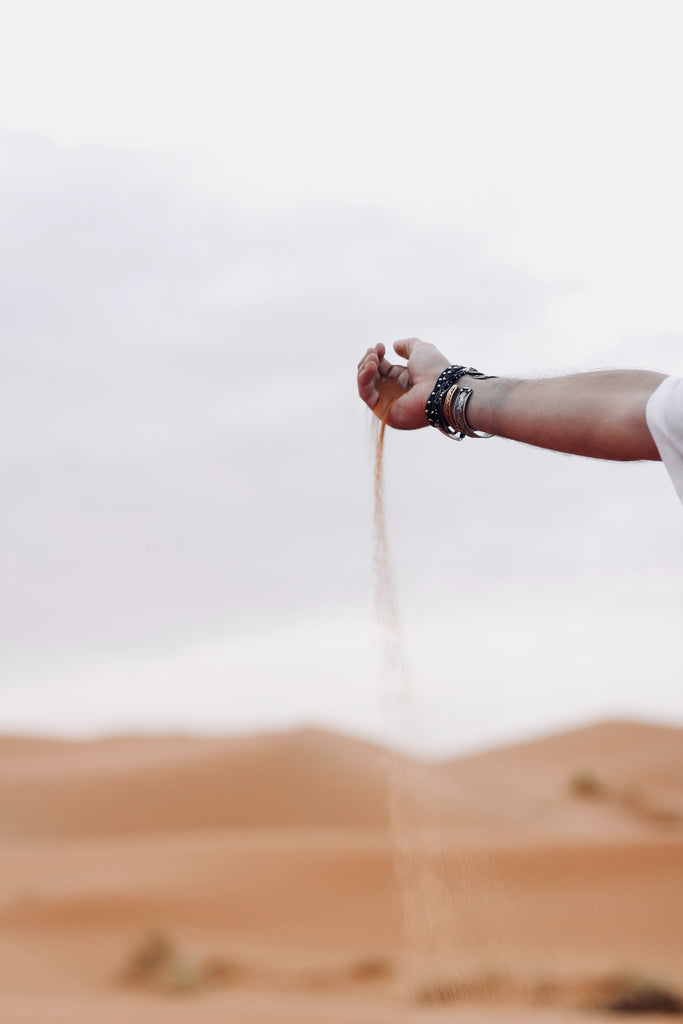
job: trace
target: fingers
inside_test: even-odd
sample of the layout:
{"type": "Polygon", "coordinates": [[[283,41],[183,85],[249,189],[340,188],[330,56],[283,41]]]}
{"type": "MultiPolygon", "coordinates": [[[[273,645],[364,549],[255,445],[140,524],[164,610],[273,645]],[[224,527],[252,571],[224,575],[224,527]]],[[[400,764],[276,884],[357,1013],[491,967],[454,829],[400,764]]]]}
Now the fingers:
{"type": "Polygon", "coordinates": [[[368,357],[372,357],[376,356],[378,364],[384,357],[386,350],[384,344],[379,343],[375,346],[367,349],[366,352],[357,365],[359,370],[368,359],[368,357]]]}
{"type": "Polygon", "coordinates": [[[379,363],[379,372],[382,376],[389,377],[396,377],[404,367],[398,365],[392,364],[385,358],[379,363]]]}
{"type": "Polygon", "coordinates": [[[380,343],[374,347],[368,349],[358,364],[358,380],[366,383],[378,374],[382,376],[396,376],[402,368],[394,366],[385,358],[385,346],[380,343]]]}
{"type": "Polygon", "coordinates": [[[374,353],[365,356],[358,365],[358,379],[368,380],[374,376],[378,369],[378,362],[374,353]]]}
{"type": "Polygon", "coordinates": [[[409,387],[409,380],[404,366],[391,364],[385,357],[386,347],[379,342],[376,346],[368,348],[358,364],[357,383],[359,395],[370,408],[374,409],[380,398],[378,383],[382,378],[399,379],[404,387],[409,387]]]}
{"type": "Polygon", "coordinates": [[[362,400],[373,410],[380,397],[376,385],[376,381],[379,374],[379,366],[380,358],[377,347],[368,349],[358,365],[357,384],[359,394],[362,400]]]}
{"type": "Polygon", "coordinates": [[[403,358],[409,359],[415,347],[424,343],[415,338],[396,341],[393,346],[397,354],[403,358]]]}
{"type": "Polygon", "coordinates": [[[404,368],[391,363],[385,357],[386,350],[384,345],[380,343],[375,346],[368,349],[357,365],[358,365],[359,376],[369,371],[370,366],[373,373],[378,372],[383,376],[397,376],[404,368]]]}
{"type": "Polygon", "coordinates": [[[372,381],[380,371],[380,360],[376,349],[368,349],[366,353],[358,365],[358,383],[366,384],[372,381]]]}

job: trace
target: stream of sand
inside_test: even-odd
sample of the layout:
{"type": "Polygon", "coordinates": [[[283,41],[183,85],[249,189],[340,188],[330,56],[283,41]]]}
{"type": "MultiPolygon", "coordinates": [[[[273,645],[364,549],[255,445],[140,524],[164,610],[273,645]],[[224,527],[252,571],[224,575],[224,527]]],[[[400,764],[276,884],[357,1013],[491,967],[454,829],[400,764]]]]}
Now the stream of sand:
{"type": "MultiPolygon", "coordinates": [[[[455,977],[463,971],[463,983],[486,990],[488,980],[479,974],[473,979],[466,965],[454,965],[452,952],[466,934],[491,951],[487,969],[499,973],[509,968],[500,962],[501,912],[509,919],[509,895],[491,879],[486,854],[472,850],[468,841],[469,830],[448,792],[431,785],[430,766],[395,753],[388,758],[387,784],[394,855],[395,891],[401,914],[406,996],[421,1000],[426,989],[446,984],[461,984],[455,977]],[[481,890],[476,877],[485,871],[489,874],[490,898],[483,907],[473,894],[481,890]]],[[[386,429],[392,406],[405,392],[395,381],[380,382],[380,400],[375,410],[374,431],[374,534],[375,598],[381,649],[380,685],[385,716],[407,747],[414,747],[425,737],[421,735],[418,694],[407,651],[398,608],[387,530],[384,482],[384,449],[386,429]]]]}

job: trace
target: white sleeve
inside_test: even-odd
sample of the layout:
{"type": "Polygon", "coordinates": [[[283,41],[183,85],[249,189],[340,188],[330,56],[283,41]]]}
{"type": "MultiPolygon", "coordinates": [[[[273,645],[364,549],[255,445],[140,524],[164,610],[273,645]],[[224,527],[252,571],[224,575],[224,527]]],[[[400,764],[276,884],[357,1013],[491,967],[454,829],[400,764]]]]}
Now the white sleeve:
{"type": "Polygon", "coordinates": [[[651,395],[646,408],[647,425],[664,464],[670,475],[679,497],[683,503],[683,378],[667,377],[651,395]]]}

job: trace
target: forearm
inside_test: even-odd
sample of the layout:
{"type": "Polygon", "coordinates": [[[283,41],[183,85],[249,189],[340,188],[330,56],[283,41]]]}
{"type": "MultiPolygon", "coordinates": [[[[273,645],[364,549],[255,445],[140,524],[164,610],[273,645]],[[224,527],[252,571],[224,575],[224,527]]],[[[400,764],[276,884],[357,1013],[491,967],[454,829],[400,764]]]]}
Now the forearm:
{"type": "Polygon", "coordinates": [[[498,378],[479,380],[463,379],[463,383],[472,387],[473,393],[467,407],[467,418],[471,428],[536,446],[567,453],[612,460],[659,460],[659,454],[648,429],[645,414],[648,399],[664,378],[663,374],[636,370],[616,370],[529,381],[498,378]]]}

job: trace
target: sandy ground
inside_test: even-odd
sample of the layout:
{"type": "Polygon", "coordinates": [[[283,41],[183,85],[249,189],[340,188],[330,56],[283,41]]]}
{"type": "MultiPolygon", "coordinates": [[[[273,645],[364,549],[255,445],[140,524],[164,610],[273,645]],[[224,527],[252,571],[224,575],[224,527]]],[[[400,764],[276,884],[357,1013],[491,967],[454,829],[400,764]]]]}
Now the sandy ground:
{"type": "Polygon", "coordinates": [[[628,723],[608,723],[450,762],[419,765],[355,740],[313,730],[239,738],[142,737],[71,743],[9,737],[0,740],[0,1024],[110,1024],[117,1022],[350,1022],[456,1021],[488,1024],[606,1020],[594,1007],[652,981],[672,994],[683,995],[683,730],[628,723]]]}

